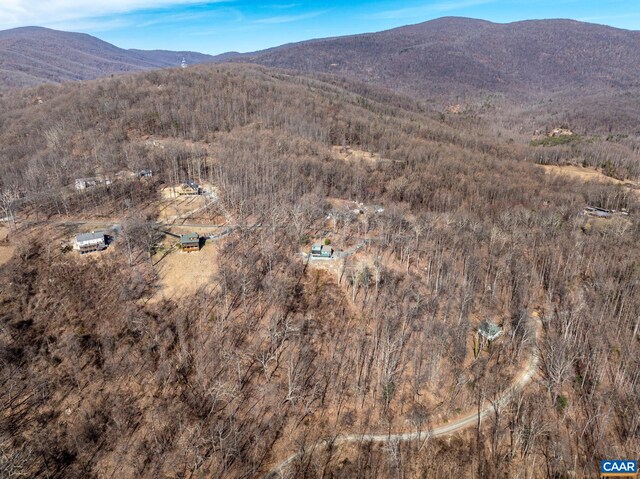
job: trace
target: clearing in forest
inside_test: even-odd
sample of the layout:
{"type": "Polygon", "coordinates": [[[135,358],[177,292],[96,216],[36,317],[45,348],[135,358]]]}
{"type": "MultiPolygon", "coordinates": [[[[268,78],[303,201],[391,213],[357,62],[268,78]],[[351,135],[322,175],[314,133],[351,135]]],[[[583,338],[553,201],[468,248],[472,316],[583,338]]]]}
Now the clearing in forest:
{"type": "Polygon", "coordinates": [[[627,186],[636,186],[635,184],[629,181],[622,181],[612,177],[607,176],[600,171],[592,168],[588,168],[572,165],[566,165],[562,166],[554,165],[539,165],[544,169],[546,174],[554,174],[584,181],[594,181],[627,186]]]}
{"type": "Polygon", "coordinates": [[[159,276],[159,288],[150,301],[158,301],[162,299],[177,299],[186,295],[192,295],[201,287],[212,283],[212,276],[216,270],[216,257],[218,246],[209,240],[198,252],[183,252],[176,245],[171,252],[159,252],[154,258],[159,276]]]}
{"type": "MultiPolygon", "coordinates": [[[[177,188],[167,187],[161,190],[162,201],[159,205],[158,221],[169,223],[179,222],[182,220],[194,219],[203,220],[207,222],[213,222],[224,223],[225,219],[221,215],[215,204],[217,198],[211,194],[191,195],[177,195],[177,188]]],[[[200,185],[208,191],[213,191],[210,185],[200,185]]]]}
{"type": "Polygon", "coordinates": [[[345,147],[337,145],[338,146],[332,146],[332,153],[339,159],[346,161],[354,160],[357,161],[363,160],[369,162],[386,161],[384,162],[400,161],[383,158],[377,153],[373,153],[347,146],[345,147]]]}

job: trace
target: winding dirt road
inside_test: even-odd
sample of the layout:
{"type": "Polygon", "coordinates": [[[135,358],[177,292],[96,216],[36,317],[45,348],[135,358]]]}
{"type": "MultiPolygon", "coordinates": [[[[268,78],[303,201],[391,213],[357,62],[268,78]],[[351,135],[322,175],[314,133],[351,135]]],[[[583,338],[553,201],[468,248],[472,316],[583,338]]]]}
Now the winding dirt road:
{"type": "MultiPolygon", "coordinates": [[[[331,442],[332,447],[350,443],[373,442],[404,441],[425,440],[432,437],[447,436],[471,426],[492,413],[495,407],[504,406],[516,393],[520,391],[528,384],[538,371],[539,358],[538,349],[538,340],[543,327],[539,317],[531,317],[537,323],[533,329],[534,335],[531,356],[526,366],[517,377],[510,387],[503,391],[497,400],[492,403],[485,404],[480,411],[471,412],[460,418],[453,421],[436,427],[428,431],[419,431],[391,434],[352,434],[339,437],[331,442]]],[[[275,479],[283,476],[286,467],[300,457],[302,453],[297,453],[290,456],[267,473],[262,479],[275,479]]],[[[312,445],[309,449],[323,449],[329,445],[330,441],[324,440],[312,445]]]]}

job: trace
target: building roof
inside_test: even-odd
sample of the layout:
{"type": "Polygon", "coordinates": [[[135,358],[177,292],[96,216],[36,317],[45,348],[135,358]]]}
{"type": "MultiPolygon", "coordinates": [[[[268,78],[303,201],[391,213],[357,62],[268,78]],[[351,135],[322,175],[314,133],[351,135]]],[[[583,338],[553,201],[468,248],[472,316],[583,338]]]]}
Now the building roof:
{"type": "Polygon", "coordinates": [[[607,217],[612,216],[613,212],[612,210],[608,210],[603,208],[588,206],[584,208],[584,212],[587,214],[594,216],[603,217],[607,217]]]}
{"type": "Polygon", "coordinates": [[[199,237],[198,233],[189,233],[187,234],[182,234],[180,237],[180,242],[181,244],[198,242],[199,244],[199,237]]]}
{"type": "Polygon", "coordinates": [[[496,324],[488,320],[483,322],[479,325],[478,330],[479,334],[480,334],[489,340],[497,339],[495,338],[499,337],[502,333],[502,328],[496,324]]]}
{"type": "Polygon", "coordinates": [[[319,255],[322,256],[330,256],[333,254],[333,250],[331,246],[330,245],[316,244],[312,244],[311,254],[315,256],[319,255]]]}
{"type": "Polygon", "coordinates": [[[104,232],[98,231],[100,232],[96,232],[84,233],[76,236],[76,242],[80,243],[82,242],[86,242],[98,240],[104,240],[104,232]]]}

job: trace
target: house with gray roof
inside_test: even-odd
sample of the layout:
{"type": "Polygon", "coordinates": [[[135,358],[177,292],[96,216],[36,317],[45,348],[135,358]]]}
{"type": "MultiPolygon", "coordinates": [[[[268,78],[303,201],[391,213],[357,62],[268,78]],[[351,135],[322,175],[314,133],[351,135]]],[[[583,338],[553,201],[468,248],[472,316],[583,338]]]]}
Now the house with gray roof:
{"type": "Polygon", "coordinates": [[[489,341],[493,341],[499,337],[503,334],[503,330],[500,326],[488,320],[485,320],[479,325],[478,330],[479,335],[489,341]]]}
{"type": "Polygon", "coordinates": [[[199,195],[202,193],[202,189],[200,187],[194,180],[188,180],[179,187],[177,191],[178,195],[199,195]]]}
{"type": "Polygon", "coordinates": [[[189,233],[187,234],[182,234],[180,237],[180,244],[182,251],[188,252],[195,251],[199,251],[200,247],[200,238],[198,233],[189,233]]]}
{"type": "Polygon", "coordinates": [[[96,232],[84,233],[76,236],[75,241],[75,248],[82,254],[104,250],[107,246],[106,244],[104,232],[100,231],[101,232],[96,232]]]}
{"type": "Polygon", "coordinates": [[[586,215],[598,217],[603,218],[610,218],[613,214],[614,211],[598,207],[590,206],[586,206],[584,209],[584,214],[586,215]]]}
{"type": "Polygon", "coordinates": [[[330,246],[321,244],[313,244],[311,250],[311,256],[314,257],[327,258],[331,258],[333,254],[333,248],[330,246]]]}

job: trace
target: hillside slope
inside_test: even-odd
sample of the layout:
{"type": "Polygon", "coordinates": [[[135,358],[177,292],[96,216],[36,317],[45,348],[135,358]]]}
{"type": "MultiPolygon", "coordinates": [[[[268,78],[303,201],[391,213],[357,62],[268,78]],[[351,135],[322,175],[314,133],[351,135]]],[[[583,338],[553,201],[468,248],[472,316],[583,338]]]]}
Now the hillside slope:
{"type": "Polygon", "coordinates": [[[316,40],[292,44],[240,56],[235,60],[309,72],[333,73],[392,88],[413,95],[428,98],[440,95],[455,96],[480,92],[492,92],[523,96],[569,91],[588,92],[603,90],[618,91],[636,87],[640,84],[640,32],[568,20],[527,21],[503,24],[464,18],[446,17],[426,22],[375,33],[316,40]]]}
{"type": "Polygon", "coordinates": [[[187,52],[125,50],[86,34],[64,32],[38,27],[23,27],[0,32],[0,87],[20,87],[31,86],[46,82],[60,82],[70,80],[82,80],[98,78],[112,74],[178,66],[183,58],[189,63],[206,62],[213,57],[199,53],[187,52]]]}
{"type": "MultiPolygon", "coordinates": [[[[259,478],[295,453],[284,476],[304,479],[333,478],[592,477],[599,457],[636,457],[640,432],[639,378],[640,236],[637,191],[607,182],[590,182],[548,174],[530,160],[588,162],[589,149],[602,147],[610,164],[614,142],[585,141],[576,146],[531,147],[491,136],[462,115],[452,122],[394,95],[356,94],[346,81],[343,86],[252,65],[197,65],[85,82],[43,86],[0,98],[0,216],[9,209],[18,220],[16,231],[0,230],[0,249],[16,249],[0,270],[0,477],[98,478],[127,477],[259,478]],[[161,234],[158,222],[167,217],[165,191],[190,177],[216,192],[229,234],[207,240],[209,250],[189,253],[173,249],[177,238],[161,234]],[[445,422],[451,424],[483,403],[501,406],[476,429],[426,441],[315,448],[314,444],[350,436],[428,431],[445,422]],[[496,401],[530,360],[534,346],[530,317],[540,317],[545,329],[539,345],[540,373],[511,401],[496,401]],[[68,248],[75,235],[106,223],[121,231],[106,251],[82,256],[68,248]],[[204,281],[183,294],[166,295],[167,269],[182,262],[187,282],[196,277],[204,281]],[[301,253],[323,238],[344,255],[332,260],[305,261],[301,253]],[[477,325],[486,318],[500,324],[505,332],[491,347],[479,342],[477,325]],[[76,191],[74,178],[101,175],[114,178],[112,185],[76,191]],[[630,212],[607,220],[578,214],[586,204],[630,212]],[[152,168],[152,179],[125,174],[152,168]]],[[[210,231],[211,224],[189,224],[172,232],[210,231]]]]}

